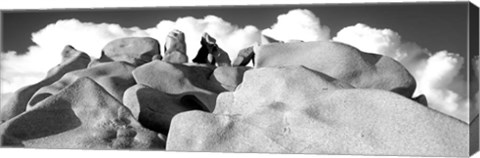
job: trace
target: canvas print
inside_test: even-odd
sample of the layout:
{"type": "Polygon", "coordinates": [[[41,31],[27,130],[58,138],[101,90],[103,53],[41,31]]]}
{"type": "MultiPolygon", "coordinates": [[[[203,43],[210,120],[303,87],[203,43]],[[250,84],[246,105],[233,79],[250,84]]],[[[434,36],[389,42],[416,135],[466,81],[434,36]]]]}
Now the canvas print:
{"type": "Polygon", "coordinates": [[[172,7],[90,9],[2,10],[0,148],[12,148],[138,150],[255,153],[330,154],[337,155],[458,156],[468,156],[478,151],[478,74],[479,70],[478,33],[478,7],[468,2],[419,2],[415,3],[324,4],[172,7]]]}

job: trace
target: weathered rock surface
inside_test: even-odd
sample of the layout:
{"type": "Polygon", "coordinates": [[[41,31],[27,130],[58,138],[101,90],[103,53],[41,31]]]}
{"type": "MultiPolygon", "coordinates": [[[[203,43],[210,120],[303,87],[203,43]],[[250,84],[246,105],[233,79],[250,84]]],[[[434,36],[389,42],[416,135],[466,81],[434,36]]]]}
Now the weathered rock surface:
{"type": "Polygon", "coordinates": [[[399,63],[388,57],[375,54],[366,53],[362,52],[355,48],[345,44],[335,42],[321,41],[313,42],[277,43],[258,46],[254,46],[255,60],[255,68],[266,67],[286,66],[293,65],[302,65],[348,83],[358,88],[366,88],[387,90],[395,92],[411,99],[411,97],[416,87],[416,82],[409,72],[399,63]]]}
{"type": "Polygon", "coordinates": [[[131,86],[135,85],[135,81],[131,73],[135,69],[134,65],[123,62],[105,62],[89,68],[70,72],[66,74],[60,79],[52,84],[41,88],[35,93],[28,103],[27,109],[31,108],[44,99],[57,93],[80,78],[84,77],[88,77],[92,79],[100,85],[110,94],[115,98],[120,101],[122,101],[124,91],[131,86]]]}
{"type": "Polygon", "coordinates": [[[199,110],[208,111],[208,109],[205,109],[193,95],[186,93],[181,94],[177,95],[168,94],[143,85],[136,85],[129,88],[125,93],[123,100],[124,105],[128,107],[132,112],[133,116],[145,127],[147,128],[163,134],[163,135],[167,135],[172,117],[178,113],[190,110],[199,110]]]}
{"type": "Polygon", "coordinates": [[[188,57],[186,53],[186,48],[185,37],[184,33],[178,30],[173,30],[168,34],[164,47],[164,56],[163,60],[170,63],[187,63],[188,61],[188,57]]]}
{"type": "Polygon", "coordinates": [[[68,45],[63,48],[62,54],[62,62],[53,68],[48,71],[46,78],[37,83],[21,88],[15,92],[1,107],[0,112],[0,122],[5,121],[25,111],[27,106],[28,101],[31,99],[35,92],[36,92],[41,88],[45,86],[49,85],[60,79],[65,73],[87,67],[87,66],[90,61],[90,57],[85,53],[77,50],[71,46],[68,45]]]}
{"type": "Polygon", "coordinates": [[[302,67],[285,67],[283,68],[258,68],[246,72],[242,84],[233,92],[226,92],[219,95],[214,114],[197,111],[192,111],[180,113],[173,118],[167,142],[167,150],[182,151],[256,152],[303,153],[338,154],[385,155],[461,156],[468,156],[468,125],[460,121],[430,109],[402,96],[384,90],[362,89],[354,89],[349,85],[318,72],[302,67]]]}
{"type": "Polygon", "coordinates": [[[229,91],[234,91],[237,86],[242,82],[243,78],[243,76],[246,71],[251,69],[250,67],[246,67],[241,66],[237,67],[217,67],[214,71],[212,75],[210,76],[209,80],[213,82],[213,83],[217,83],[225,89],[229,91]]]}
{"type": "Polygon", "coordinates": [[[160,47],[158,42],[156,39],[148,37],[126,37],[124,38],[116,39],[106,44],[102,51],[101,57],[99,59],[100,62],[118,61],[122,61],[138,66],[150,62],[155,55],[160,55],[160,47]]]}
{"type": "Polygon", "coordinates": [[[89,78],[81,78],[69,86],[58,93],[46,99],[30,110],[15,117],[0,125],[0,142],[1,146],[17,146],[40,148],[71,148],[94,149],[162,149],[164,140],[160,140],[155,133],[144,128],[133,118],[129,110],[107,92],[99,85],[89,78]]]}
{"type": "Polygon", "coordinates": [[[226,91],[217,81],[208,79],[214,71],[215,67],[204,65],[189,65],[169,63],[158,60],[154,60],[154,61],[136,68],[132,73],[137,83],[142,84],[168,94],[182,94],[187,93],[192,95],[198,99],[208,111],[213,111],[218,93],[226,91]]]}

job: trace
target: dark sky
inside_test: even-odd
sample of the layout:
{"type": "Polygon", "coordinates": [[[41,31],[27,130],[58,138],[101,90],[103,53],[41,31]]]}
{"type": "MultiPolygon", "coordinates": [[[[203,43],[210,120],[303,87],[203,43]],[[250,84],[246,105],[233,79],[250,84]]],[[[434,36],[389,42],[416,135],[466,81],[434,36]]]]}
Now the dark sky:
{"type": "Polygon", "coordinates": [[[3,51],[13,50],[21,53],[27,51],[27,47],[34,44],[31,40],[31,34],[60,19],[66,19],[75,18],[83,22],[106,23],[115,23],[125,27],[137,26],[143,29],[153,27],[161,20],[175,20],[179,17],[191,16],[202,19],[205,15],[216,15],[233,24],[242,27],[246,25],[253,25],[262,30],[274,24],[278,15],[286,13],[290,10],[299,8],[308,9],[320,18],[322,25],[330,26],[332,38],[342,28],[359,23],[363,23],[375,28],[389,28],[399,33],[404,41],[415,42],[421,46],[433,52],[441,50],[446,50],[464,55],[467,51],[467,3],[463,2],[457,3],[420,3],[398,4],[347,4],[337,5],[333,4],[299,5],[280,6],[276,5],[264,6],[251,6],[233,7],[229,6],[215,7],[181,7],[167,8],[113,9],[61,10],[27,11],[29,10],[3,12],[3,51]]]}

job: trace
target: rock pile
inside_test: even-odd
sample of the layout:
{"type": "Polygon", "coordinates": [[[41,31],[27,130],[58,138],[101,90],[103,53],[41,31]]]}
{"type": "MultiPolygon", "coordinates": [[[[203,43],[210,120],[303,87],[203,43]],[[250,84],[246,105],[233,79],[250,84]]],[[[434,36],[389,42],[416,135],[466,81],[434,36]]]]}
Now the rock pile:
{"type": "Polygon", "coordinates": [[[202,48],[190,64],[186,53],[185,34],[175,29],[169,35],[162,55],[158,41],[147,37],[130,37],[114,40],[106,45],[99,59],[92,59],[86,54],[67,45],[62,53],[63,61],[49,71],[47,77],[38,83],[19,89],[0,110],[0,146],[48,148],[114,149],[149,149],[181,151],[262,152],[334,154],[451,156],[468,156],[469,133],[467,124],[429,108],[424,98],[411,99],[416,86],[415,81],[402,65],[388,57],[362,52],[348,45],[332,42],[307,42],[297,41],[281,42],[265,37],[263,44],[243,49],[232,64],[227,54],[210,35],[204,34],[201,40],[202,48]],[[252,59],[255,67],[245,67],[252,59]]]}

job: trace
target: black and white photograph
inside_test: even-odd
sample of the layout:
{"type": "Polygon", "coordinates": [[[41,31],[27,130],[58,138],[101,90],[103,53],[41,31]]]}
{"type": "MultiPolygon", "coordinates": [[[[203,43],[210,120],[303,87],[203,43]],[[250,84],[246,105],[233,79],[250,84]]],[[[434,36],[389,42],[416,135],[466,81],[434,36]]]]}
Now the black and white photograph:
{"type": "Polygon", "coordinates": [[[461,157],[478,156],[479,144],[479,6],[469,1],[348,2],[257,4],[228,3],[186,4],[138,5],[133,0],[124,5],[84,6],[45,4],[24,6],[11,4],[12,8],[0,8],[0,158],[4,151],[27,152],[33,149],[54,153],[58,150],[77,152],[144,152],[160,156],[167,152],[171,158],[177,153],[187,152],[191,157],[202,153],[223,154],[237,154],[256,153],[262,155],[278,154],[285,155],[333,156],[338,155],[448,157],[461,157]]]}

